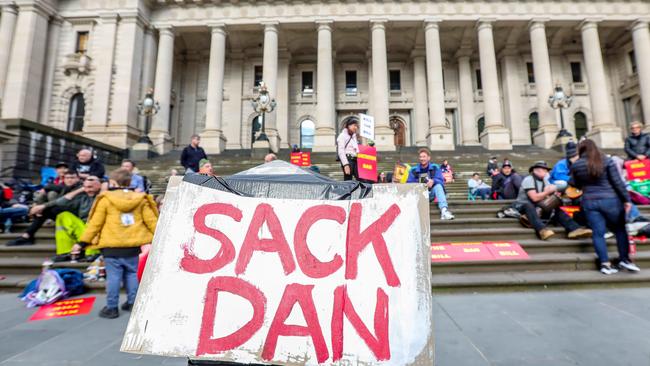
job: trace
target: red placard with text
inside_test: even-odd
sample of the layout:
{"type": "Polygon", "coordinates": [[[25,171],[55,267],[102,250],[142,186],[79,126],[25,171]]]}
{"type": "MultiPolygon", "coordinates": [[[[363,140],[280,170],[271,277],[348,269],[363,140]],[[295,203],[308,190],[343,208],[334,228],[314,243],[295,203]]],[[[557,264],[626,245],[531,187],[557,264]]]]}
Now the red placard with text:
{"type": "Polygon", "coordinates": [[[580,211],[580,207],[578,206],[561,206],[560,209],[566,213],[569,217],[573,218],[573,217],[575,213],[580,211]]]}
{"type": "Polygon", "coordinates": [[[311,156],[310,152],[292,152],[290,156],[290,163],[298,166],[305,167],[311,166],[311,156]]]}
{"type": "Polygon", "coordinates": [[[65,317],[88,314],[91,311],[96,297],[88,297],[86,298],[70,299],[64,300],[48,305],[41,306],[28,320],[32,321],[65,317]]]}
{"type": "Polygon", "coordinates": [[[359,151],[357,155],[357,163],[358,175],[360,179],[376,182],[378,177],[377,168],[377,153],[376,148],[371,146],[359,145],[359,151]]]}
{"type": "Polygon", "coordinates": [[[650,159],[646,159],[641,161],[637,160],[626,161],[624,164],[627,172],[627,176],[628,180],[645,180],[650,179],[650,159]]]}
{"type": "Polygon", "coordinates": [[[492,254],[496,260],[503,259],[503,260],[520,259],[527,259],[530,257],[519,244],[515,242],[492,242],[484,244],[492,254]]]}
{"type": "Polygon", "coordinates": [[[438,243],[432,244],[431,251],[431,262],[454,262],[477,261],[507,260],[520,259],[528,259],[529,256],[519,244],[515,242],[466,242],[462,243],[438,243]]]}

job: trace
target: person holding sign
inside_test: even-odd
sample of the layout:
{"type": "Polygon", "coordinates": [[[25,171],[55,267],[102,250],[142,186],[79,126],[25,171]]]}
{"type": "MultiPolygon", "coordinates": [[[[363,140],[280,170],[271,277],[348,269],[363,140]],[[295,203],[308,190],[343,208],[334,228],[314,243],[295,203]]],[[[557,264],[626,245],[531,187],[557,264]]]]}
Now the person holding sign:
{"type": "Polygon", "coordinates": [[[441,220],[452,220],[456,217],[448,210],[448,205],[444,188],[444,184],[445,182],[441,170],[437,164],[431,163],[431,154],[429,150],[425,148],[419,149],[419,164],[411,169],[406,183],[425,183],[429,191],[429,199],[431,203],[437,198],[438,202],[438,206],[441,212],[441,220]]]}
{"type": "Polygon", "coordinates": [[[358,147],[358,143],[356,134],[358,129],[358,121],[350,118],[345,124],[344,128],[339,135],[336,142],[337,150],[337,159],[341,164],[343,170],[345,182],[354,178],[358,179],[357,161],[358,147]]]}

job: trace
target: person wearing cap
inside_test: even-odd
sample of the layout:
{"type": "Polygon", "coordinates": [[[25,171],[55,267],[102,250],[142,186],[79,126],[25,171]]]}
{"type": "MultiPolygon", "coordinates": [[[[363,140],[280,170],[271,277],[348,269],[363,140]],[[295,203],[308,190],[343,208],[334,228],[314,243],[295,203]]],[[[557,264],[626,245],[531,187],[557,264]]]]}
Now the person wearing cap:
{"type": "Polygon", "coordinates": [[[358,128],[358,121],[354,119],[349,119],[336,140],[337,154],[337,159],[340,163],[343,171],[345,181],[351,180],[354,178],[358,178],[357,164],[358,144],[357,135],[356,135],[358,128]]]}
{"type": "MultiPolygon", "coordinates": [[[[526,217],[537,233],[542,240],[547,240],[555,234],[551,229],[547,228],[537,211],[537,205],[550,196],[555,195],[557,191],[557,187],[549,182],[549,168],[545,161],[539,161],[529,168],[529,176],[523,179],[516,202],[513,207],[526,217]]],[[[553,223],[557,223],[564,227],[568,234],[568,239],[578,239],[591,237],[592,231],[586,228],[582,228],[563,211],[558,207],[547,213],[553,223]]]]}
{"type": "Polygon", "coordinates": [[[626,230],[626,215],[632,208],[631,199],[613,161],[602,153],[592,140],[588,139],[580,143],[578,150],[580,157],[571,167],[571,179],[570,184],[582,190],[581,211],[583,211],[589,226],[593,231],[593,244],[600,263],[600,272],[607,275],[617,273],[618,269],[613,267],[609,259],[607,243],[604,236],[608,228],[615,235],[620,261],[618,267],[633,272],[640,272],[639,267],[630,260],[630,246],[628,234],[626,230]]]}
{"type": "Polygon", "coordinates": [[[515,199],[517,196],[523,178],[513,169],[512,164],[508,159],[503,164],[499,173],[492,178],[492,194],[494,194],[496,199],[500,200],[505,199],[515,199]]]}
{"type": "Polygon", "coordinates": [[[643,124],[639,121],[635,121],[630,124],[630,134],[625,141],[625,150],[630,160],[644,160],[650,156],[650,136],[647,134],[642,132],[643,128],[643,124]]]}
{"type": "Polygon", "coordinates": [[[570,168],[573,162],[575,162],[578,158],[577,145],[574,141],[569,141],[565,147],[565,158],[558,161],[554,166],[550,173],[550,179],[551,184],[556,185],[558,189],[558,191],[563,192],[568,186],[568,182],[570,178],[570,168]]]}

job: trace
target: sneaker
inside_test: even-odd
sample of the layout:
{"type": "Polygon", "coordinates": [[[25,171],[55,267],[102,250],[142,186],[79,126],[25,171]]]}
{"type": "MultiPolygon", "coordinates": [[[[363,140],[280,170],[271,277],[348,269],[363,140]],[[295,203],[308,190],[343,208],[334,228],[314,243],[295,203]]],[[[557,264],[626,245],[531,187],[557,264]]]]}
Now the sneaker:
{"type": "Polygon", "coordinates": [[[452,220],[456,217],[447,209],[443,209],[441,212],[441,220],[452,220]]]}
{"type": "Polygon", "coordinates": [[[555,232],[547,228],[540,230],[539,233],[538,233],[541,240],[547,240],[554,235],[555,235],[555,232]]]}
{"type": "Polygon", "coordinates": [[[6,246],[14,246],[33,245],[34,243],[34,239],[32,238],[25,238],[21,236],[21,237],[11,240],[6,243],[6,246]]]}
{"type": "Polygon", "coordinates": [[[635,264],[633,262],[627,261],[620,261],[618,265],[619,267],[620,268],[625,269],[631,272],[640,272],[640,268],[635,264]]]}
{"type": "Polygon", "coordinates": [[[571,239],[576,239],[591,238],[592,236],[592,231],[591,229],[583,228],[579,228],[568,233],[568,238],[571,239]]]}
{"type": "Polygon", "coordinates": [[[126,302],[121,305],[121,310],[126,311],[131,311],[133,307],[133,304],[128,304],[130,303],[126,302]]]}
{"type": "Polygon", "coordinates": [[[600,267],[600,272],[603,274],[607,275],[611,275],[619,272],[618,271],[616,268],[611,267],[611,265],[606,265],[602,264],[600,267]]]}
{"type": "Polygon", "coordinates": [[[614,237],[614,234],[612,232],[608,232],[604,234],[604,238],[606,239],[610,239],[610,238],[614,237]]]}
{"type": "Polygon", "coordinates": [[[109,319],[114,319],[118,317],[119,313],[117,308],[111,308],[105,307],[99,312],[99,317],[109,319]]]}

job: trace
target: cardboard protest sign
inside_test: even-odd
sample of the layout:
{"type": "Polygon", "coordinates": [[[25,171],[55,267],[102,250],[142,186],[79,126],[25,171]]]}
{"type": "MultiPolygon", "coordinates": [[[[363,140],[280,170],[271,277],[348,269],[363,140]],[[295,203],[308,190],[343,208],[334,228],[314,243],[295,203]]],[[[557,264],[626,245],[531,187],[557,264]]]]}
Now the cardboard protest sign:
{"type": "Polygon", "coordinates": [[[482,261],[528,259],[529,257],[525,251],[518,243],[509,241],[505,242],[470,242],[448,243],[436,243],[431,245],[431,263],[442,262],[453,262],[482,261]]]}
{"type": "Polygon", "coordinates": [[[96,297],[88,297],[86,298],[81,298],[64,300],[56,302],[52,304],[42,306],[30,317],[28,321],[32,321],[66,317],[88,314],[92,309],[96,297]]]}
{"type": "Polygon", "coordinates": [[[371,181],[376,182],[378,177],[377,164],[377,151],[375,147],[363,145],[359,145],[359,151],[357,155],[357,164],[358,174],[359,178],[371,181]]]}
{"type": "Polygon", "coordinates": [[[291,164],[303,167],[306,167],[311,166],[311,156],[310,152],[292,152],[290,155],[290,160],[291,164]]]}
{"type": "Polygon", "coordinates": [[[650,179],[650,162],[649,158],[644,160],[635,160],[627,161],[624,163],[627,173],[627,180],[645,180],[650,179]]]}
{"type": "Polygon", "coordinates": [[[393,183],[405,183],[407,182],[411,167],[407,164],[399,163],[399,162],[395,164],[393,175],[393,183]]]}
{"type": "Polygon", "coordinates": [[[573,218],[573,217],[575,213],[580,211],[580,206],[560,206],[560,209],[566,213],[569,217],[573,218]]]}
{"type": "Polygon", "coordinates": [[[420,185],[374,185],[372,198],[335,201],[249,198],[173,179],[169,184],[144,276],[121,348],[125,352],[251,363],[267,363],[277,365],[406,365],[429,366],[433,364],[433,350],[428,196],[420,185]]]}
{"type": "Polygon", "coordinates": [[[375,126],[374,117],[364,114],[359,114],[359,118],[360,122],[359,127],[359,134],[360,136],[371,140],[375,140],[374,132],[375,126]]]}

